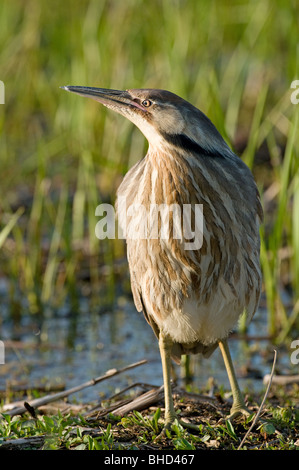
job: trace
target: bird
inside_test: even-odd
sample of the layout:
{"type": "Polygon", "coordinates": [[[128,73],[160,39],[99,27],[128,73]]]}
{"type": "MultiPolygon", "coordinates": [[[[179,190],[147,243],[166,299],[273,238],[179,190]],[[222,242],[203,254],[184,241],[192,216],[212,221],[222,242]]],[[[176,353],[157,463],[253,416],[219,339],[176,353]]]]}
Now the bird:
{"type": "Polygon", "coordinates": [[[117,191],[117,209],[121,227],[125,230],[130,224],[131,230],[126,231],[126,243],[132,293],[136,309],[142,313],[157,337],[162,364],[165,408],[163,430],[171,430],[173,424],[178,418],[172,394],[171,369],[172,359],[179,364],[182,355],[200,354],[207,358],[219,347],[222,354],[232,393],[233,403],[227,418],[250,414],[239,386],[227,340],[245,311],[249,323],[258,307],[261,293],[262,278],[260,262],[260,226],[263,221],[263,212],[259,192],[251,171],[243,161],[229,146],[208,117],[194,105],[170,91],[158,89],[130,89],[124,90],[79,86],[65,86],[65,90],[93,99],[125,117],[138,127],[148,141],[148,152],[125,175],[117,191]],[[189,220],[196,229],[196,207],[202,207],[201,238],[200,243],[188,245],[196,230],[183,231],[183,217],[169,210],[169,232],[167,237],[158,236],[164,221],[162,211],[155,220],[156,236],[151,236],[151,226],[144,236],[134,236],[134,230],[141,233],[142,217],[153,212],[152,207],[189,208],[189,220]],[[173,234],[175,226],[179,232],[177,236],[173,234]]]}

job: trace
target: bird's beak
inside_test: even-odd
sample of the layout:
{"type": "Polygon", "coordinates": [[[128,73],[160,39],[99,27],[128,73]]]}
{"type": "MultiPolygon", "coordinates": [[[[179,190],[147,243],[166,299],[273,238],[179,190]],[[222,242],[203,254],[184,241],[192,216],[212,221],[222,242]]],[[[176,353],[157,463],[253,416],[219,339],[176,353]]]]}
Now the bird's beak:
{"type": "Polygon", "coordinates": [[[137,108],[143,111],[147,111],[142,105],[135,101],[133,99],[129,92],[125,90],[125,91],[109,89],[101,88],[88,87],[78,86],[63,86],[62,89],[78,94],[82,96],[91,98],[99,102],[108,107],[120,112],[126,108],[130,107],[137,108]]]}

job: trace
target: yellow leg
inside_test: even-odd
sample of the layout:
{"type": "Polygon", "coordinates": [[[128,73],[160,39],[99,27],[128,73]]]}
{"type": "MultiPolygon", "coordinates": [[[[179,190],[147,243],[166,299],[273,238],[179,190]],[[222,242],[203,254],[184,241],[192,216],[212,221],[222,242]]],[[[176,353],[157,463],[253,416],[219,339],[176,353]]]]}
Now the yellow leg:
{"type": "Polygon", "coordinates": [[[159,337],[159,345],[162,364],[164,387],[165,411],[165,427],[170,428],[176,417],[173,400],[171,386],[171,352],[172,344],[171,340],[160,332],[159,337]]]}
{"type": "Polygon", "coordinates": [[[248,416],[250,415],[250,411],[246,408],[244,400],[236,378],[235,372],[228,345],[227,340],[222,340],[224,341],[219,341],[219,347],[221,351],[223,357],[229,380],[232,392],[233,398],[233,403],[230,414],[228,418],[232,419],[241,414],[248,416]]]}
{"type": "Polygon", "coordinates": [[[169,337],[165,336],[160,332],[159,337],[159,345],[162,365],[164,386],[165,412],[165,421],[164,428],[161,434],[165,434],[165,430],[171,430],[171,426],[177,418],[179,422],[183,427],[198,431],[199,427],[191,423],[184,422],[183,420],[179,420],[175,412],[172,394],[171,383],[171,350],[173,344],[169,337]]]}

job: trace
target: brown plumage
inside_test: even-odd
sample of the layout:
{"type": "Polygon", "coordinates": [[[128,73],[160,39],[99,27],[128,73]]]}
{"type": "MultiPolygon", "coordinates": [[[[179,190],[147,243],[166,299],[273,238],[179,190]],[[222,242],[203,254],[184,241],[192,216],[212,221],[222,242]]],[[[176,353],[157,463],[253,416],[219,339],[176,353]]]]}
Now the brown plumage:
{"type": "Polygon", "coordinates": [[[261,276],[259,258],[259,228],[262,218],[262,211],[258,192],[250,170],[230,149],[209,119],[200,111],[188,102],[168,91],[145,89],[122,91],[80,87],[65,87],[70,91],[93,98],[128,118],[143,132],[149,143],[148,154],[128,172],[118,190],[118,213],[121,225],[127,236],[127,249],[133,296],[137,310],[142,311],[159,340],[164,376],[166,408],[165,413],[167,428],[174,421],[175,415],[170,388],[169,355],[179,362],[181,354],[202,353],[208,357],[219,344],[223,354],[233,392],[234,402],[232,413],[247,412],[235,378],[226,339],[245,309],[250,320],[257,309],[261,287],[261,276]],[[158,212],[155,226],[150,225],[152,209],[167,207],[182,209],[189,206],[193,227],[196,227],[195,204],[201,204],[203,211],[203,226],[201,246],[195,249],[186,249],[187,238],[174,238],[173,228],[179,222],[183,234],[183,217],[177,219],[177,213],[168,210],[169,234],[168,238],[156,237],[157,227],[161,231],[163,224],[163,211],[158,212]],[[146,237],[142,237],[145,213],[148,218],[146,222],[146,237]],[[129,217],[126,209],[136,207],[129,217]]]}

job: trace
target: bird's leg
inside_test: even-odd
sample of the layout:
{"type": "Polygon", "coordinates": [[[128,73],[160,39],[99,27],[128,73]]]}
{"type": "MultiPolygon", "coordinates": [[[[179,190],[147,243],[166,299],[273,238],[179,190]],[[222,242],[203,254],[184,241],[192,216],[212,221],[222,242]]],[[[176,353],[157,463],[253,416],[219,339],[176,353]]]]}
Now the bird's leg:
{"type": "Polygon", "coordinates": [[[198,426],[194,424],[179,420],[175,411],[172,394],[171,383],[171,351],[173,343],[169,337],[160,332],[159,335],[159,345],[162,365],[164,386],[165,413],[165,422],[162,434],[164,434],[166,430],[171,430],[171,427],[176,419],[183,427],[197,431],[199,430],[198,426]]]}
{"type": "Polygon", "coordinates": [[[232,392],[233,399],[233,403],[230,414],[228,418],[232,419],[241,414],[246,416],[250,416],[250,412],[245,405],[244,399],[238,384],[234,369],[233,363],[231,358],[230,351],[228,345],[227,340],[222,340],[224,341],[219,341],[219,347],[221,351],[223,357],[229,380],[232,392]]]}
{"type": "Polygon", "coordinates": [[[165,336],[160,331],[159,338],[159,346],[161,358],[163,374],[164,388],[165,410],[165,428],[169,429],[176,418],[172,394],[171,385],[171,351],[172,343],[169,337],[165,336]]]}

